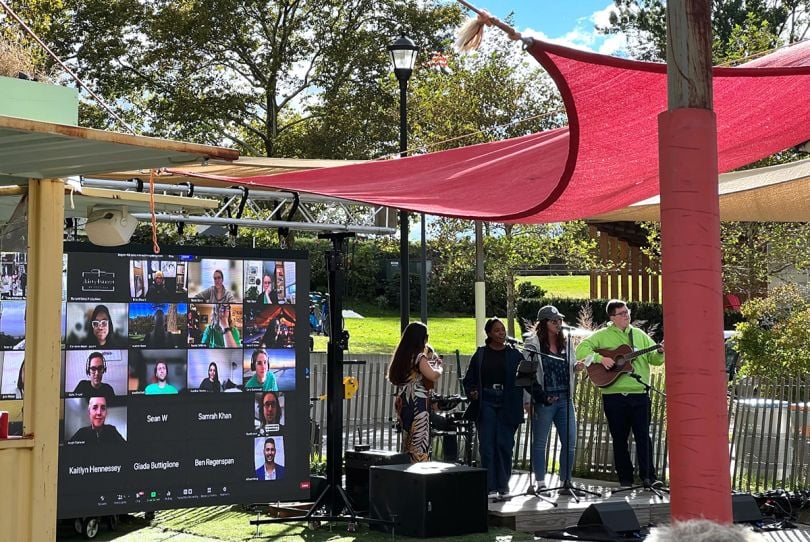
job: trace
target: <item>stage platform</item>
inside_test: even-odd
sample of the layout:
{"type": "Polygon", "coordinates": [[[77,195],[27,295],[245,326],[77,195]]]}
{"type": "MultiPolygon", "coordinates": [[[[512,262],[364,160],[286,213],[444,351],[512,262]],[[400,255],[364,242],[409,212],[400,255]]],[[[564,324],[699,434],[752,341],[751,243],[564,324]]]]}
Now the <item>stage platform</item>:
{"type": "MultiPolygon", "coordinates": [[[[538,531],[559,530],[576,525],[582,513],[590,504],[607,501],[624,500],[633,508],[640,525],[668,523],[669,519],[669,499],[667,493],[661,492],[662,498],[649,491],[640,490],[613,495],[611,490],[618,489],[618,483],[574,478],[573,482],[576,487],[601,493],[601,497],[586,495],[581,496],[579,502],[569,495],[556,491],[541,494],[556,505],[532,495],[524,495],[530,486],[529,473],[516,471],[510,481],[510,495],[515,495],[511,499],[501,502],[494,502],[491,498],[488,506],[490,525],[503,526],[519,531],[530,533],[538,531]]],[[[545,478],[549,488],[561,485],[556,475],[550,475],[545,478]]]]}
{"type": "MultiPolygon", "coordinates": [[[[510,494],[514,497],[502,502],[494,502],[491,498],[488,507],[490,525],[507,527],[514,530],[533,534],[539,531],[559,531],[569,527],[576,526],[584,510],[593,503],[623,500],[632,507],[641,527],[646,527],[670,523],[669,495],[662,491],[660,497],[648,490],[625,491],[614,495],[611,490],[618,489],[618,483],[574,478],[574,486],[603,494],[602,496],[582,495],[578,503],[572,496],[555,491],[541,494],[558,505],[556,507],[547,501],[532,495],[525,495],[530,483],[529,472],[515,471],[510,480],[510,494]]],[[[810,542],[810,525],[802,523],[797,525],[798,529],[788,529],[761,533],[765,540],[775,542],[810,542]]],[[[547,487],[556,487],[560,485],[557,475],[547,475],[546,480],[547,487]]],[[[536,537],[537,542],[551,539],[536,537]]]]}

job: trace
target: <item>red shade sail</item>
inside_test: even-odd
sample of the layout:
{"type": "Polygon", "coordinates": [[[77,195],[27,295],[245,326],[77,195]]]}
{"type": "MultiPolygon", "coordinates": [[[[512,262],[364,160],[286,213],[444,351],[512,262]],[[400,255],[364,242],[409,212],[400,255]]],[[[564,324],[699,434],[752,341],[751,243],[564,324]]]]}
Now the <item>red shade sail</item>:
{"type": "MultiPolygon", "coordinates": [[[[563,97],[569,120],[569,127],[512,139],[406,158],[292,173],[227,180],[235,182],[318,194],[433,214],[481,220],[538,223],[577,219],[619,209],[659,193],[657,115],[667,108],[666,66],[609,57],[536,41],[527,49],[553,77],[563,97]]],[[[727,172],[810,140],[810,42],[789,47],[742,67],[714,69],[714,104],[718,125],[719,172],[727,172]]]]}

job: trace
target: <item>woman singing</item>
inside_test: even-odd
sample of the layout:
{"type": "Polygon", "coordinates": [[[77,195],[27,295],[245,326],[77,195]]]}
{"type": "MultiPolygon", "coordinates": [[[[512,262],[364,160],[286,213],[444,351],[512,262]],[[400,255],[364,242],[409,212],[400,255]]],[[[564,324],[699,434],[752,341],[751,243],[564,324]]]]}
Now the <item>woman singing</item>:
{"type": "Polygon", "coordinates": [[[533,434],[532,461],[536,484],[535,491],[542,491],[547,487],[545,481],[547,459],[546,452],[552,422],[556,428],[561,442],[560,467],[560,478],[565,486],[571,482],[576,442],[576,423],[573,404],[573,394],[575,387],[575,373],[584,370],[584,363],[576,362],[573,351],[567,353],[565,340],[561,331],[563,316],[555,306],[547,305],[538,310],[536,322],[525,344],[524,357],[537,361],[536,384],[544,393],[539,396],[534,392],[531,403],[526,399],[526,407],[532,414],[532,428],[533,434]]]}
{"type": "Polygon", "coordinates": [[[423,323],[413,322],[407,326],[394,353],[388,369],[388,379],[393,385],[398,386],[395,406],[403,434],[402,451],[409,454],[412,463],[429,460],[430,438],[428,392],[424,381],[436,382],[442,374],[441,364],[436,362],[432,366],[425,352],[428,337],[427,328],[423,323]]]}
{"type": "Polygon", "coordinates": [[[508,493],[515,433],[523,418],[522,400],[523,396],[522,390],[515,386],[515,374],[521,358],[519,351],[505,345],[506,333],[504,325],[498,318],[491,318],[485,323],[486,345],[478,348],[471,360],[463,381],[465,392],[470,399],[479,401],[480,407],[477,420],[479,443],[479,452],[483,468],[487,468],[487,487],[489,493],[498,492],[501,496],[508,493]]]}

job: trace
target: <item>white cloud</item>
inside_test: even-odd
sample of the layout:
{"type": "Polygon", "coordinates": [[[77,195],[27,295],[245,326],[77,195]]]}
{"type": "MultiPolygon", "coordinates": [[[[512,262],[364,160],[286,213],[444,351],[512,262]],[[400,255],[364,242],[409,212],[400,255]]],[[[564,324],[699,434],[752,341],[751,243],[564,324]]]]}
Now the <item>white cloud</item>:
{"type": "Polygon", "coordinates": [[[588,16],[579,18],[572,29],[561,36],[549,36],[543,32],[528,28],[522,31],[522,35],[531,36],[549,42],[577,49],[617,56],[627,56],[627,37],[623,34],[617,34],[605,35],[598,32],[595,28],[609,26],[610,13],[616,10],[612,1],[604,8],[595,12],[588,16]]]}

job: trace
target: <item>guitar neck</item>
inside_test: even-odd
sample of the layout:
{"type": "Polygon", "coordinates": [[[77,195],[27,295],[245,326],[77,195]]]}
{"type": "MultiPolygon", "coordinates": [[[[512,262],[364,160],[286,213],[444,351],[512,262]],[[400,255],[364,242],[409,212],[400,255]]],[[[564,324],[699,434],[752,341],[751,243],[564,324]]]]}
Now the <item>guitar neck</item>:
{"type": "Polygon", "coordinates": [[[660,344],[657,344],[652,346],[645,348],[641,350],[635,351],[629,354],[624,357],[625,360],[631,360],[636,358],[647,353],[652,352],[660,348],[660,344]]]}

